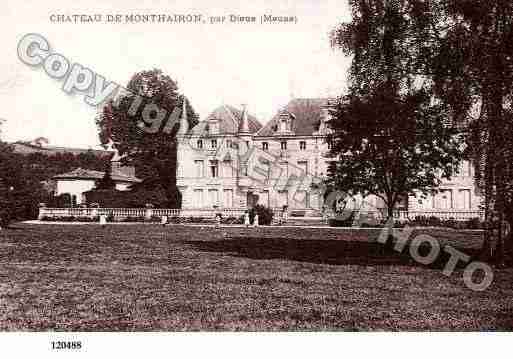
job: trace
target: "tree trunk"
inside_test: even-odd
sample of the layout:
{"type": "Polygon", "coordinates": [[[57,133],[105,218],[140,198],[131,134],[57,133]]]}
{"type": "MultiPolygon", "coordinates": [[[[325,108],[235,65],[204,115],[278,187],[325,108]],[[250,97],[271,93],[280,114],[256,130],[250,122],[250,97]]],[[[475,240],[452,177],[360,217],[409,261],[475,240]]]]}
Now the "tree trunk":
{"type": "Polygon", "coordinates": [[[391,248],[393,245],[393,239],[394,217],[394,213],[395,203],[393,199],[393,196],[389,195],[387,195],[387,217],[385,227],[386,225],[385,231],[386,229],[386,237],[387,239],[383,246],[383,255],[384,251],[388,248],[391,248]]]}
{"type": "Polygon", "coordinates": [[[500,267],[504,266],[504,248],[503,227],[503,219],[504,217],[502,211],[499,214],[499,221],[497,225],[497,232],[498,230],[497,237],[496,248],[495,253],[496,265],[500,267]]]}
{"type": "Polygon", "coordinates": [[[505,221],[509,226],[508,231],[504,239],[504,245],[505,257],[509,258],[508,259],[508,262],[511,262],[511,258],[513,254],[513,209],[508,206],[507,206],[505,210],[505,221]]]}

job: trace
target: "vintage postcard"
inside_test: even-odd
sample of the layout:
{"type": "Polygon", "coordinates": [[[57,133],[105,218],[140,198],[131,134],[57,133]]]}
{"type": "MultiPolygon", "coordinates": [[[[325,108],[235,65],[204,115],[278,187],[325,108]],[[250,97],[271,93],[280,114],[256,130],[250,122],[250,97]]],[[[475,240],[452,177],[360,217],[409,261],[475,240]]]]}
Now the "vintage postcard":
{"type": "Polygon", "coordinates": [[[513,4],[497,0],[352,0],[160,1],[156,0],[54,1],[5,0],[1,8],[0,155],[0,341],[49,355],[80,352],[90,356],[112,354],[147,355],[149,349],[173,350],[176,355],[325,356],[338,352],[341,346],[354,355],[413,355],[449,356],[449,352],[419,352],[419,348],[452,348],[454,355],[487,355],[496,344],[479,345],[483,332],[510,332],[513,328],[513,100],[513,4]],[[421,336],[388,336],[387,332],[422,332],[421,336]],[[360,332],[382,332],[373,339],[360,332]],[[465,332],[465,339],[455,338],[454,332],[465,332]]]}

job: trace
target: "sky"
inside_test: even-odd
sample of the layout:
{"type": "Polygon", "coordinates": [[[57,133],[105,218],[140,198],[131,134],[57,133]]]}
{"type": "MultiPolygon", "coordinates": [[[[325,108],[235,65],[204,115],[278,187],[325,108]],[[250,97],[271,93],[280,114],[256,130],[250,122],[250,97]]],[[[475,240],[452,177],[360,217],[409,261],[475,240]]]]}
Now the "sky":
{"type": "Polygon", "coordinates": [[[5,48],[0,55],[0,104],[0,118],[5,120],[2,130],[2,139],[8,141],[29,140],[39,137],[49,138],[50,145],[98,148],[99,140],[94,118],[98,108],[86,104],[82,93],[66,94],[62,89],[63,81],[50,78],[42,67],[32,67],[21,62],[17,55],[18,42],[28,33],[42,34],[48,41],[52,52],[62,54],[72,63],[78,63],[120,85],[125,85],[133,74],[140,71],[158,68],[178,82],[179,91],[187,96],[202,120],[219,105],[228,104],[238,107],[243,103],[264,124],[293,97],[329,97],[342,95],[346,89],[346,75],[351,60],[330,46],[329,33],[338,23],[351,20],[345,0],[307,0],[285,1],[255,0],[245,3],[230,0],[204,1],[152,1],[148,0],[98,1],[66,1],[2,0],[0,43],[5,48]],[[140,14],[201,14],[206,23],[187,24],[165,23],[104,23],[107,14],[131,15],[140,14]],[[102,22],[88,23],[73,23],[50,20],[58,15],[71,15],[76,14],[87,15],[102,14],[102,22]],[[237,23],[209,24],[209,16],[256,16],[257,24],[237,23]],[[279,16],[296,16],[297,23],[261,24],[257,21],[264,13],[279,16]]]}

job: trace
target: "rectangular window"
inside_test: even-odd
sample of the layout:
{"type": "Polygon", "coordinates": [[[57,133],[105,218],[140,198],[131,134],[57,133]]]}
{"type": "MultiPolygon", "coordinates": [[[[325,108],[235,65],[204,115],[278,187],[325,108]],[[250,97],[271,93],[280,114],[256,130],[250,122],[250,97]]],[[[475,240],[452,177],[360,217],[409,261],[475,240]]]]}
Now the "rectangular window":
{"type": "Polygon", "coordinates": [[[460,190],[459,193],[459,208],[462,209],[470,210],[471,208],[471,191],[467,189],[463,190],[460,190]]]}
{"type": "Polygon", "coordinates": [[[228,148],[232,148],[232,141],[231,139],[227,139],[226,142],[226,147],[228,148]]]}
{"type": "Polygon", "coordinates": [[[197,141],[197,148],[202,149],[203,147],[203,143],[201,139],[200,139],[198,140],[197,141]]]}
{"type": "Polygon", "coordinates": [[[193,202],[194,200],[193,206],[199,208],[203,207],[203,190],[201,189],[195,189],[194,191],[193,202]]]}
{"type": "Polygon", "coordinates": [[[223,206],[226,208],[232,208],[233,206],[233,190],[231,189],[227,189],[223,190],[223,206]]]}
{"type": "Polygon", "coordinates": [[[219,205],[218,189],[209,189],[208,191],[209,203],[209,207],[216,206],[214,205],[219,205]]]}
{"type": "Polygon", "coordinates": [[[436,196],[438,200],[436,204],[436,208],[439,209],[449,209],[453,208],[452,203],[452,190],[441,190],[436,196]]]}
{"type": "Polygon", "coordinates": [[[266,207],[270,207],[269,198],[269,191],[267,190],[265,190],[261,193],[259,193],[258,202],[258,204],[262,205],[266,207]]]}
{"type": "Polygon", "coordinates": [[[300,150],[305,150],[306,148],[306,141],[300,141],[299,144],[300,150]]]}
{"type": "Polygon", "coordinates": [[[262,150],[267,151],[268,149],[268,142],[262,142],[262,150]]]}
{"type": "Polygon", "coordinates": [[[233,177],[233,166],[232,164],[233,162],[229,160],[226,160],[222,162],[222,177],[226,178],[230,178],[233,177]]]}
{"type": "Polygon", "coordinates": [[[435,209],[436,207],[435,198],[436,197],[431,194],[426,194],[424,197],[418,196],[418,203],[419,209],[430,210],[435,209]]]}
{"type": "Polygon", "coordinates": [[[218,177],[218,161],[216,160],[211,160],[210,163],[210,173],[212,178],[214,178],[218,177]]]}
{"type": "Polygon", "coordinates": [[[286,150],[287,148],[287,141],[281,141],[281,150],[286,150]]]}
{"type": "Polygon", "coordinates": [[[196,160],[194,161],[195,167],[195,177],[200,178],[201,178],[204,176],[203,171],[203,160],[196,160]]]}
{"type": "Polygon", "coordinates": [[[282,190],[284,191],[278,191],[278,205],[281,209],[284,206],[288,206],[288,191],[286,190],[282,190]]]}
{"type": "Polygon", "coordinates": [[[217,148],[217,141],[216,139],[212,139],[211,142],[211,148],[217,148]]]}
{"type": "Polygon", "coordinates": [[[283,178],[288,179],[289,175],[290,175],[289,170],[289,166],[288,162],[283,162],[279,163],[280,170],[279,175],[275,178],[283,178]]]}

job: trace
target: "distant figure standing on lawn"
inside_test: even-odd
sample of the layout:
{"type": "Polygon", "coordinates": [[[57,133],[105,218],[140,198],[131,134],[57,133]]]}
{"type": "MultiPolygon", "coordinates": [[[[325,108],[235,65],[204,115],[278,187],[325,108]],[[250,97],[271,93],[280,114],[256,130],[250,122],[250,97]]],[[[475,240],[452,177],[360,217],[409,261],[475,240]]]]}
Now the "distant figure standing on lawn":
{"type": "Polygon", "coordinates": [[[222,217],[221,213],[216,213],[215,220],[216,225],[215,226],[216,228],[220,228],[221,221],[222,217]]]}
{"type": "Polygon", "coordinates": [[[288,219],[288,210],[287,212],[288,206],[286,205],[284,205],[282,209],[282,213],[281,224],[286,223],[288,219]]]}
{"type": "Polygon", "coordinates": [[[103,214],[99,216],[99,222],[101,226],[105,226],[107,221],[106,220],[106,216],[107,215],[103,214]]]}
{"type": "Polygon", "coordinates": [[[246,227],[249,227],[250,226],[250,222],[249,211],[246,210],[244,216],[244,223],[246,227]]]}
{"type": "Polygon", "coordinates": [[[258,227],[259,223],[259,218],[258,214],[255,214],[254,221],[253,220],[253,225],[254,227],[258,227]]]}
{"type": "Polygon", "coordinates": [[[323,205],[321,211],[321,215],[324,223],[328,225],[329,219],[328,207],[325,205],[323,205]]]}

